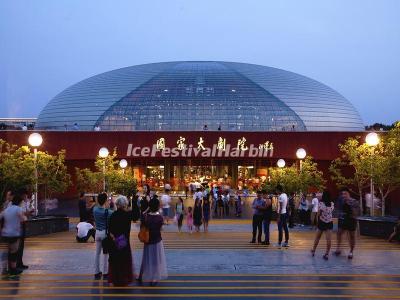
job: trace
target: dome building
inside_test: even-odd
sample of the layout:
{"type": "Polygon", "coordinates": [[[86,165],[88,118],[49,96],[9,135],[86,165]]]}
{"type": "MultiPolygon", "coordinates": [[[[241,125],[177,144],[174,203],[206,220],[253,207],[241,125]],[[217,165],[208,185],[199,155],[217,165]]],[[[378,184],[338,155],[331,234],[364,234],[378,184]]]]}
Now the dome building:
{"type": "Polygon", "coordinates": [[[44,130],[62,130],[75,126],[82,130],[123,131],[202,131],[206,128],[211,131],[257,131],[261,132],[276,131],[364,131],[364,126],[359,114],[348,100],[329,87],[319,82],[301,75],[279,69],[258,65],[230,62],[208,61],[184,61],[147,64],[114,70],[91,77],[71,86],[52,99],[41,112],[36,123],[36,128],[44,130]]]}

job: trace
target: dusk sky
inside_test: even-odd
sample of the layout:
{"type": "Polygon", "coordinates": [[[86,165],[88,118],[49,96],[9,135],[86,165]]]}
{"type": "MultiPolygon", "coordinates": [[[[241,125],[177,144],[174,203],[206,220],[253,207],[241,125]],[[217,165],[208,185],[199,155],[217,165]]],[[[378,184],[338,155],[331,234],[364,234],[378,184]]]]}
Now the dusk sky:
{"type": "Polygon", "coordinates": [[[334,0],[252,1],[192,0],[128,1],[38,0],[34,1],[0,0],[0,117],[37,117],[42,108],[57,94],[69,86],[87,77],[118,68],[145,63],[182,60],[219,60],[251,63],[275,67],[291,71],[313,78],[335,89],[350,101],[360,113],[365,125],[377,122],[390,123],[400,119],[400,1],[396,0],[334,0]]]}

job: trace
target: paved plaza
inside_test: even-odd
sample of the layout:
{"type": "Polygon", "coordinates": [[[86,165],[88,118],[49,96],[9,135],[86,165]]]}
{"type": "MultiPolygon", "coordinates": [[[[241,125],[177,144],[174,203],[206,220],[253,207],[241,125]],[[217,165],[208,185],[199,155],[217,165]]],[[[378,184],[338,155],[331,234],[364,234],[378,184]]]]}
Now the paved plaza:
{"type": "MultiPolygon", "coordinates": [[[[400,245],[387,243],[379,238],[358,237],[354,260],[347,260],[346,252],[340,257],[331,256],[327,262],[322,259],[325,243],[323,238],[314,258],[309,255],[315,233],[307,227],[291,229],[290,248],[281,249],[273,245],[269,246],[249,244],[251,224],[249,220],[212,220],[209,233],[177,233],[175,225],[165,226],[163,237],[167,256],[169,279],[159,283],[156,287],[140,286],[135,283],[125,288],[115,288],[102,281],[94,280],[93,269],[95,244],[91,241],[85,244],[75,243],[74,223],[71,222],[71,231],[26,239],[25,260],[30,267],[22,276],[10,278],[3,277],[0,283],[0,298],[29,299],[57,298],[61,299],[78,298],[110,298],[114,299],[130,297],[137,299],[159,298],[164,299],[188,298],[203,299],[213,298],[217,299],[230,298],[240,299],[271,298],[295,299],[322,298],[364,299],[368,298],[391,299],[400,299],[400,245]]],[[[142,245],[137,239],[138,225],[132,225],[131,242],[133,246],[135,270],[139,269],[142,249],[142,245]]],[[[272,242],[277,240],[276,226],[273,225],[272,242]]],[[[4,244],[0,248],[4,252],[4,244]]]]}

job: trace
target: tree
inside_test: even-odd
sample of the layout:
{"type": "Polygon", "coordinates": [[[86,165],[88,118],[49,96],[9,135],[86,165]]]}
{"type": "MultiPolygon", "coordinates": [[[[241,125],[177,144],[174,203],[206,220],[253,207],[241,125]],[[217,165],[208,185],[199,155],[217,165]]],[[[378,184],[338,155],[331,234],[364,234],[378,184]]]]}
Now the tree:
{"type": "Polygon", "coordinates": [[[372,176],[374,185],[377,187],[382,203],[382,215],[385,215],[385,203],[390,193],[400,186],[400,121],[394,124],[392,129],[386,133],[381,135],[381,142],[376,146],[369,146],[365,143],[360,143],[361,137],[347,139],[344,144],[338,145],[342,155],[333,161],[330,167],[331,177],[338,187],[348,186],[352,191],[359,196],[361,208],[362,208],[363,191],[369,187],[369,182],[372,176]]]}
{"type": "Polygon", "coordinates": [[[96,172],[89,169],[82,169],[76,168],[76,175],[77,187],[79,191],[83,191],[97,193],[101,192],[103,189],[103,179],[105,179],[106,185],[106,190],[113,193],[126,195],[128,197],[136,193],[137,189],[137,183],[132,169],[128,168],[124,171],[119,166],[116,149],[114,148],[113,153],[104,158],[97,156],[95,163],[96,172]]]}
{"type": "Polygon", "coordinates": [[[400,186],[400,122],[398,122],[387,134],[381,137],[381,141],[369,158],[370,164],[373,168],[371,172],[374,184],[378,189],[380,197],[382,201],[382,217],[385,213],[385,206],[388,195],[400,186]]]}
{"type": "MultiPolygon", "coordinates": [[[[16,190],[23,187],[33,191],[35,190],[35,176],[34,178],[35,162],[33,153],[28,146],[23,146],[11,145],[0,139],[0,190],[2,196],[8,190],[16,190]]],[[[57,155],[52,155],[45,152],[39,151],[37,156],[38,180],[38,189],[44,192],[45,198],[55,192],[62,193],[67,189],[70,183],[70,178],[65,165],[65,151],[61,150],[57,155]]]]}
{"type": "Polygon", "coordinates": [[[270,181],[265,183],[263,187],[265,189],[269,192],[275,192],[276,187],[278,184],[282,185],[285,192],[289,194],[296,193],[304,192],[308,192],[313,189],[316,190],[320,190],[324,189],[326,183],[323,177],[323,173],[317,168],[317,164],[313,161],[312,157],[308,156],[305,160],[302,161],[302,166],[301,170],[294,164],[290,166],[282,168],[270,168],[269,171],[270,181]]]}
{"type": "Polygon", "coordinates": [[[351,191],[359,197],[361,209],[363,208],[362,203],[363,190],[368,186],[371,170],[371,163],[368,159],[370,156],[370,150],[366,144],[359,142],[360,137],[355,138],[351,137],[346,140],[344,144],[339,144],[339,149],[341,153],[341,156],[331,162],[329,169],[331,174],[331,178],[336,184],[338,188],[341,188],[347,186],[351,191]]]}

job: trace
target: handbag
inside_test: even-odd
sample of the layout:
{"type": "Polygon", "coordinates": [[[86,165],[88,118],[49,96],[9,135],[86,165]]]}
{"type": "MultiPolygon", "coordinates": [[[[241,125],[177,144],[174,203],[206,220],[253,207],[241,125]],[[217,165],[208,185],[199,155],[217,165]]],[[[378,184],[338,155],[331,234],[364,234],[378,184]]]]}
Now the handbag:
{"type": "Polygon", "coordinates": [[[115,238],[115,246],[117,250],[121,250],[127,247],[128,243],[128,242],[124,234],[123,234],[119,235],[119,236],[115,238]]]}
{"type": "Polygon", "coordinates": [[[149,230],[145,223],[147,219],[147,215],[146,215],[144,224],[141,225],[140,230],[138,234],[138,238],[140,242],[145,243],[145,244],[149,242],[149,230]]]}
{"type": "Polygon", "coordinates": [[[112,251],[114,244],[114,242],[110,235],[108,228],[108,209],[105,210],[106,226],[106,230],[105,228],[106,233],[106,237],[102,240],[102,244],[103,254],[108,254],[112,251]]]}

